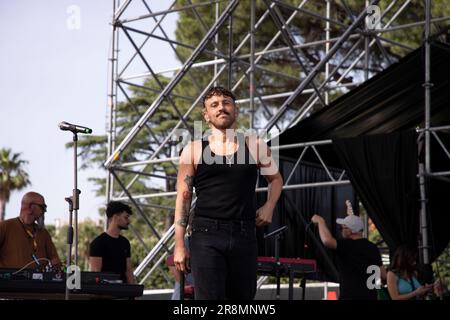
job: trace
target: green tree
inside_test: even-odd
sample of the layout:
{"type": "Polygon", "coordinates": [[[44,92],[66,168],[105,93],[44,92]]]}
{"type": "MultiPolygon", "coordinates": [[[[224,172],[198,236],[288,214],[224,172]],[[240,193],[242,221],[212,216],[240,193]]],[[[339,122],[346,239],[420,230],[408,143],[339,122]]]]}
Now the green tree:
{"type": "MultiPolygon", "coordinates": [[[[103,232],[103,225],[96,222],[90,219],[86,219],[78,224],[78,265],[82,271],[89,271],[89,246],[92,241],[99,235],[103,232]]],[[[67,257],[67,233],[68,225],[61,226],[55,227],[54,225],[46,227],[52,237],[54,243],[61,261],[66,265],[67,257]]]]}
{"type": "Polygon", "coordinates": [[[448,246],[441,254],[436,261],[432,264],[436,279],[443,279],[446,285],[448,290],[450,286],[450,246],[448,246]]]}
{"type": "Polygon", "coordinates": [[[28,161],[21,159],[21,153],[13,153],[11,149],[5,148],[0,150],[0,221],[4,220],[6,212],[6,205],[10,198],[11,192],[22,189],[30,184],[28,174],[23,167],[28,163],[28,161]]]}

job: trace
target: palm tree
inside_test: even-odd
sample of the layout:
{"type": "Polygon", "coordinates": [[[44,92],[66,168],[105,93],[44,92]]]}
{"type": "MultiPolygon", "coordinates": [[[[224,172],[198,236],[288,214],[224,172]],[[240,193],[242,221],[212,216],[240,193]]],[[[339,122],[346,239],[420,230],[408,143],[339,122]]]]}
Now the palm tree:
{"type": "Polygon", "coordinates": [[[23,166],[29,162],[20,158],[21,154],[19,153],[13,153],[10,149],[4,148],[0,150],[0,221],[3,221],[5,217],[5,210],[6,204],[9,200],[12,191],[16,190],[20,190],[29,185],[30,181],[28,177],[28,173],[24,170],[23,166]]]}

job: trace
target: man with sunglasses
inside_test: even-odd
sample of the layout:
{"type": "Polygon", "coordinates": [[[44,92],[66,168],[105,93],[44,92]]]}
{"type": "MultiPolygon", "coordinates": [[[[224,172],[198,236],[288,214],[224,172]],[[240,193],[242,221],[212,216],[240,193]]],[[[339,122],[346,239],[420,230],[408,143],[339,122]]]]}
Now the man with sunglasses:
{"type": "Polygon", "coordinates": [[[50,235],[44,227],[43,220],[47,208],[44,197],[40,194],[35,192],[27,192],[22,199],[19,217],[10,219],[0,222],[0,267],[7,268],[41,268],[51,263],[52,266],[59,267],[61,263],[57,252],[50,235]]]}

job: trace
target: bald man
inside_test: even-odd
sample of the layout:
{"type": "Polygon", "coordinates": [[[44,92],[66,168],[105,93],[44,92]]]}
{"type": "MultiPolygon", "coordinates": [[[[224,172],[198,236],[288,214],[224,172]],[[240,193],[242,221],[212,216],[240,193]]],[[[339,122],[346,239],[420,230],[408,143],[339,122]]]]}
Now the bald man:
{"type": "Polygon", "coordinates": [[[38,193],[34,192],[28,192],[23,197],[21,203],[20,216],[0,222],[0,267],[7,268],[21,268],[26,266],[28,268],[36,268],[44,266],[50,261],[53,266],[60,266],[60,261],[55,247],[48,232],[43,225],[43,219],[47,208],[44,197],[38,193]]]}

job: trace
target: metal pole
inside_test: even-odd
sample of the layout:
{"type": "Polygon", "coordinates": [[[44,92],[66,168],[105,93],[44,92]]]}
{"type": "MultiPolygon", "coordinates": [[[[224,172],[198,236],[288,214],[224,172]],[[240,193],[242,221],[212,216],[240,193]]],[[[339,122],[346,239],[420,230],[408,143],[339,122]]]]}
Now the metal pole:
{"type": "MultiPolygon", "coordinates": [[[[430,145],[430,93],[432,84],[430,82],[430,45],[429,41],[430,31],[430,25],[431,5],[430,0],[425,0],[425,33],[424,38],[425,36],[425,80],[424,84],[425,94],[425,170],[421,174],[421,179],[424,180],[424,176],[428,175],[431,172],[430,145]]],[[[423,192],[421,211],[421,235],[422,245],[423,263],[428,265],[430,261],[429,256],[428,230],[427,225],[427,213],[425,201],[426,192],[426,188],[423,181],[421,181],[421,195],[423,192]]]]}
{"type": "Polygon", "coordinates": [[[427,223],[427,214],[426,210],[427,202],[426,194],[424,164],[420,162],[419,167],[419,173],[420,195],[420,202],[421,206],[420,213],[420,231],[421,237],[420,246],[422,250],[422,262],[425,264],[429,264],[428,240],[428,236],[427,231],[428,228],[427,223]]]}
{"type": "Polygon", "coordinates": [[[233,53],[233,17],[231,14],[229,17],[229,23],[228,46],[229,58],[228,65],[229,63],[228,70],[228,89],[232,91],[232,73],[233,53]]]}
{"type": "MultiPolygon", "coordinates": [[[[118,34],[116,24],[116,17],[115,15],[117,10],[118,4],[115,0],[113,0],[112,29],[111,38],[110,59],[109,57],[110,69],[109,85],[108,104],[109,118],[108,131],[108,137],[107,156],[110,157],[115,147],[116,117],[117,95],[117,83],[116,85],[118,66],[117,62],[118,48],[118,34]]],[[[108,169],[106,185],[106,201],[109,202],[113,196],[114,188],[114,180],[110,171],[108,169]]],[[[105,215],[103,222],[104,230],[107,231],[107,218],[105,215]]]]}
{"type": "MultiPolygon", "coordinates": [[[[369,43],[369,35],[366,24],[363,25],[365,25],[364,30],[365,30],[364,41],[365,49],[364,70],[364,77],[365,81],[367,81],[369,77],[369,58],[370,60],[369,53],[369,48],[370,50],[369,43]]],[[[366,9],[369,5],[369,2],[370,1],[366,0],[366,9]]]]}
{"type": "Polygon", "coordinates": [[[74,247],[74,262],[77,267],[78,265],[78,220],[79,198],[78,181],[77,174],[77,145],[78,137],[76,133],[73,134],[74,150],[74,186],[72,199],[73,203],[74,217],[74,236],[75,240],[74,247]]]}
{"type": "MultiPolygon", "coordinates": [[[[326,21],[325,34],[326,38],[325,49],[325,55],[329,54],[330,46],[330,24],[329,20],[326,21]]],[[[330,20],[330,12],[331,8],[330,4],[330,0],[325,0],[326,2],[326,18],[330,20]]],[[[326,81],[328,81],[329,75],[329,63],[328,60],[325,66],[325,77],[326,81]]],[[[324,282],[324,295],[323,300],[327,300],[328,282],[326,282],[328,281],[324,282]]],[[[329,103],[329,94],[328,90],[325,90],[325,104],[328,105],[329,103]]],[[[287,181],[288,183],[295,170],[293,170],[287,181]]],[[[305,147],[304,151],[306,151],[307,147],[305,147]]]]}
{"type": "MultiPolygon", "coordinates": [[[[370,51],[369,53],[370,48],[369,43],[369,36],[370,38],[367,28],[367,24],[364,24],[364,28],[365,32],[364,37],[365,55],[364,62],[364,81],[367,81],[369,77],[369,63],[370,55],[369,57],[370,51]]],[[[368,237],[369,232],[368,227],[368,216],[367,211],[363,216],[363,237],[367,239],[368,237]]],[[[369,2],[370,1],[366,0],[365,5],[366,3],[366,9],[369,5],[369,2]]]]}
{"type": "MultiPolygon", "coordinates": [[[[325,52],[326,56],[329,52],[330,48],[330,21],[329,22],[330,16],[330,0],[325,0],[326,2],[326,19],[327,17],[325,31],[326,39],[325,48],[325,52]]],[[[329,75],[329,64],[328,60],[325,66],[325,79],[328,79],[329,75]]],[[[329,94],[327,89],[325,92],[325,104],[328,105],[329,101],[329,94]]]]}
{"type": "Polygon", "coordinates": [[[249,86],[250,120],[249,126],[252,130],[254,128],[254,124],[255,108],[254,103],[255,81],[254,73],[255,61],[255,4],[256,6],[255,0],[251,0],[250,34],[250,63],[249,86]]]}
{"type": "MultiPolygon", "coordinates": [[[[218,1],[215,5],[215,19],[216,23],[217,23],[219,16],[219,4],[218,1]]],[[[218,53],[219,35],[219,33],[218,32],[215,36],[216,47],[215,48],[215,52],[218,53]]],[[[214,65],[214,77],[216,77],[218,70],[218,65],[216,62],[214,65]]],[[[217,62],[218,58],[217,54],[214,58],[214,61],[217,62]]],[[[218,86],[217,81],[215,81],[214,84],[214,86],[218,86]]]]}
{"type": "Polygon", "coordinates": [[[425,81],[424,85],[425,91],[425,172],[426,174],[430,173],[430,166],[431,168],[430,159],[430,130],[429,132],[430,124],[430,87],[432,86],[430,82],[430,45],[429,41],[430,29],[430,0],[426,0],[425,14],[426,18],[425,29],[425,37],[424,41],[425,49],[425,81]]]}
{"type": "MultiPolygon", "coordinates": [[[[67,271],[69,268],[72,262],[72,255],[73,233],[73,229],[72,225],[73,225],[72,219],[73,209],[73,204],[72,199],[71,197],[67,197],[64,199],[68,202],[69,206],[69,223],[67,231],[67,244],[66,249],[67,247],[66,258],[66,278],[67,280],[67,271]]],[[[65,286],[65,300],[69,300],[70,294],[69,287],[67,286],[67,282],[66,280],[65,286]]]]}

